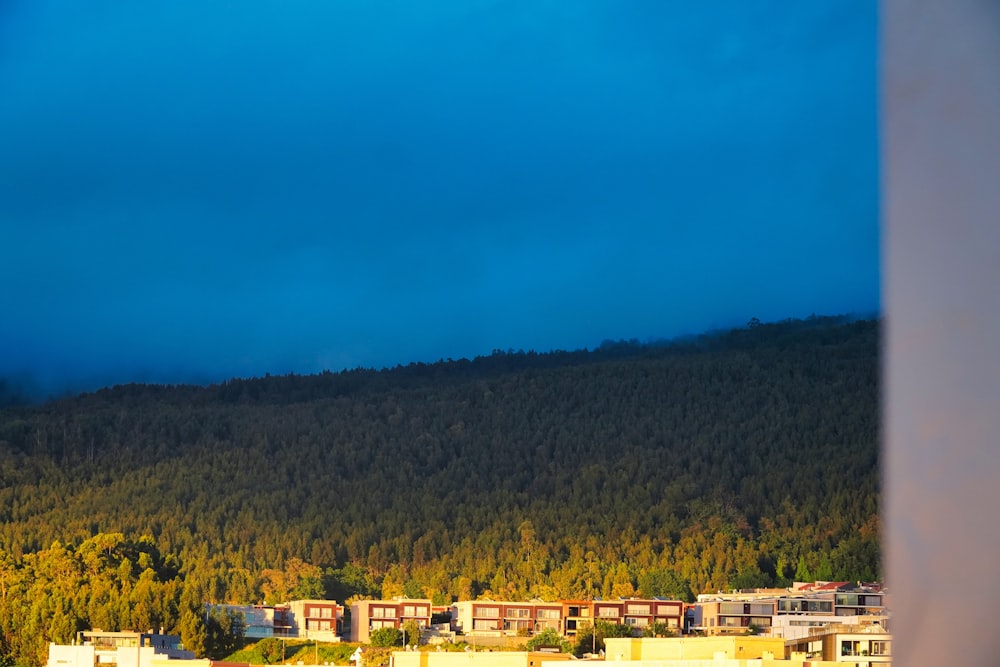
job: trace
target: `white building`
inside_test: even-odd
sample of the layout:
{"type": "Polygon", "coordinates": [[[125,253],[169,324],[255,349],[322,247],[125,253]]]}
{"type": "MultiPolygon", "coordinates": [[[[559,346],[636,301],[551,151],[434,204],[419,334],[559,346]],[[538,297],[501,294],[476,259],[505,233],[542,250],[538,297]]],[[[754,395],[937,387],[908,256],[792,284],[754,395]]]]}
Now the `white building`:
{"type": "Polygon", "coordinates": [[[47,667],[94,667],[100,664],[116,665],[118,667],[152,667],[153,659],[194,659],[194,653],[184,650],[180,642],[180,638],[175,635],[126,631],[118,632],[106,632],[96,630],[79,632],[75,645],[62,645],[50,643],[47,667]]]}

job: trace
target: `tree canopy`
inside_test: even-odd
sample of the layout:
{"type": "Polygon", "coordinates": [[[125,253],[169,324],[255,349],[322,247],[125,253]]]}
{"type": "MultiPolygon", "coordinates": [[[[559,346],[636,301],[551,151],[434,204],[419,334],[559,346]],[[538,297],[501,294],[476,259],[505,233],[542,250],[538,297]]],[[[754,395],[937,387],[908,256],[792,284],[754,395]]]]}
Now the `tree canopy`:
{"type": "Polygon", "coordinates": [[[402,594],[436,599],[545,599],[655,595],[689,599],[698,592],[783,583],[804,573],[843,581],[879,577],[878,321],[810,318],[713,333],[678,341],[608,341],[592,351],[496,351],[490,356],[393,368],[233,380],[208,387],[125,385],[37,406],[0,409],[0,652],[31,665],[44,663],[46,641],[69,641],[78,629],[168,628],[205,656],[211,648],[202,603],[258,603],[310,597],[352,598],[402,594]]]}

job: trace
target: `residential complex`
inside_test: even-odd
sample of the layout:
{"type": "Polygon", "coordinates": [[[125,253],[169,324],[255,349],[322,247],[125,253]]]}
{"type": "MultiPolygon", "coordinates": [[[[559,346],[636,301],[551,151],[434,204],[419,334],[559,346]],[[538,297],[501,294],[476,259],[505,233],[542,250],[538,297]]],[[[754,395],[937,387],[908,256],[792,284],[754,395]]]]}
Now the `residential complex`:
{"type": "MultiPolygon", "coordinates": [[[[695,604],[662,598],[580,599],[549,601],[504,601],[487,599],[459,601],[446,608],[434,607],[429,599],[398,598],[386,600],[357,600],[350,605],[350,623],[345,622],[344,608],[333,600],[300,600],[273,606],[224,606],[243,615],[249,637],[311,638],[324,641],[337,641],[342,637],[353,642],[367,643],[373,630],[389,627],[400,629],[411,619],[428,635],[435,612],[450,611],[450,631],[489,644],[509,646],[511,637],[530,637],[550,628],[570,640],[591,628],[596,620],[631,627],[634,636],[657,634],[721,636],[759,635],[786,640],[803,639],[830,625],[840,625],[861,632],[888,630],[887,596],[880,585],[843,582],[796,583],[791,587],[724,592],[699,595],[695,604]]],[[[438,631],[448,635],[449,626],[434,626],[438,631]]]]}
{"type": "MultiPolygon", "coordinates": [[[[637,664],[654,661],[657,667],[706,659],[728,665],[762,664],[851,664],[866,667],[879,667],[891,663],[892,649],[886,593],[880,585],[843,582],[816,582],[779,589],[761,589],[704,594],[693,604],[661,598],[579,599],[551,601],[524,601],[470,600],[435,608],[430,599],[357,600],[350,605],[350,621],[346,621],[344,607],[332,600],[298,600],[278,605],[208,605],[205,610],[222,609],[242,615],[248,638],[306,638],[333,643],[344,637],[355,643],[369,643],[372,632],[381,628],[405,629],[412,621],[421,629],[420,637],[406,637],[406,643],[441,642],[462,635],[474,645],[509,648],[519,646],[515,638],[527,638],[549,629],[571,640],[602,621],[631,628],[632,637],[605,638],[606,659],[637,664]],[[432,626],[432,617],[450,612],[451,624],[432,626]]],[[[50,645],[49,667],[162,667],[161,662],[192,659],[175,636],[153,633],[94,631],[81,633],[73,646],[50,645]]],[[[542,654],[526,653],[504,658],[509,662],[537,667],[546,659],[542,654]]],[[[394,667],[409,667],[410,657],[399,656],[394,667]]],[[[433,667],[423,657],[415,667],[433,667]]],[[[434,657],[440,664],[457,658],[434,657]]]]}
{"type": "Polygon", "coordinates": [[[853,584],[849,582],[817,582],[808,584],[797,583],[788,589],[767,589],[698,595],[698,602],[689,608],[689,630],[711,635],[758,633],[792,638],[808,635],[809,629],[837,623],[847,623],[857,625],[876,624],[886,628],[887,609],[883,589],[877,584],[853,584]]]}

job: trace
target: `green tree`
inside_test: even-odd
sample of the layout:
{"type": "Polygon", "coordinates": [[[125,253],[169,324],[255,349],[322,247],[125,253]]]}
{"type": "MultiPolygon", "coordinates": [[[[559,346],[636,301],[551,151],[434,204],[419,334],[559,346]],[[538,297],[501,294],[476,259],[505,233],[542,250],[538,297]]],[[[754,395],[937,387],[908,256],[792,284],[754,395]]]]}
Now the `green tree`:
{"type": "Polygon", "coordinates": [[[601,620],[596,621],[596,632],[593,626],[582,626],[578,631],[576,643],[573,648],[573,653],[579,657],[586,653],[605,650],[604,638],[609,637],[613,638],[620,637],[633,637],[633,630],[630,626],[601,620]]]}
{"type": "Polygon", "coordinates": [[[814,579],[806,563],[805,555],[800,555],[795,575],[795,581],[804,582],[812,582],[814,579]]]}
{"type": "Polygon", "coordinates": [[[205,654],[210,658],[219,660],[224,658],[242,647],[245,635],[245,623],[242,615],[228,609],[213,607],[205,619],[205,654]]]}
{"type": "Polygon", "coordinates": [[[558,646],[563,653],[569,653],[573,648],[570,642],[560,635],[558,631],[552,628],[545,628],[527,641],[526,646],[529,651],[535,651],[541,646],[558,646]]]}
{"type": "Polygon", "coordinates": [[[694,602],[694,595],[689,582],[676,574],[673,570],[660,568],[645,571],[639,578],[639,589],[641,594],[648,598],[661,597],[688,602],[694,602]]]}
{"type": "Polygon", "coordinates": [[[392,627],[386,627],[373,630],[370,634],[369,639],[369,643],[374,647],[389,647],[402,645],[402,634],[399,629],[392,627]]]}
{"type": "Polygon", "coordinates": [[[284,653],[282,640],[272,637],[259,640],[254,649],[258,653],[263,664],[276,664],[281,662],[284,653]]]}
{"type": "Polygon", "coordinates": [[[206,657],[206,633],[205,612],[206,608],[203,598],[203,587],[193,577],[189,577],[181,596],[178,628],[182,643],[186,649],[194,652],[197,657],[206,657]]]}
{"type": "Polygon", "coordinates": [[[414,619],[409,619],[401,626],[402,634],[401,638],[405,646],[406,645],[419,645],[421,642],[422,631],[418,622],[414,619]]]}

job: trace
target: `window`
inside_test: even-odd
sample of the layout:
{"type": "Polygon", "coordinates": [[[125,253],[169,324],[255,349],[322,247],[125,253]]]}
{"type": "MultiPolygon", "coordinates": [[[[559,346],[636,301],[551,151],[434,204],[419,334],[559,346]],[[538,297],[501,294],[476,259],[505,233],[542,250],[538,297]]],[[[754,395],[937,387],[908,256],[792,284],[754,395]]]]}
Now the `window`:
{"type": "Polygon", "coordinates": [[[598,608],[598,613],[597,615],[601,618],[616,618],[619,616],[619,612],[616,607],[606,606],[602,606],[598,608]]]}
{"type": "Polygon", "coordinates": [[[678,607],[674,605],[659,604],[657,608],[658,609],[657,613],[660,615],[679,615],[680,611],[678,607]]]}
{"type": "Polygon", "coordinates": [[[630,603],[626,605],[626,613],[630,615],[650,615],[650,604],[636,604],[630,603]]]}
{"type": "Polygon", "coordinates": [[[560,617],[560,611],[555,609],[537,609],[537,618],[540,619],[558,620],[560,617]]]}
{"type": "Polygon", "coordinates": [[[870,654],[874,656],[887,656],[891,655],[890,646],[891,642],[887,641],[872,641],[870,654]]]}
{"type": "Polygon", "coordinates": [[[645,617],[625,617],[625,624],[628,625],[638,627],[644,627],[648,626],[649,619],[645,617]]]}
{"type": "Polygon", "coordinates": [[[474,621],[474,630],[499,630],[499,620],[476,619],[474,621]]]}
{"type": "Polygon", "coordinates": [[[719,615],[725,615],[744,614],[744,603],[740,602],[724,602],[719,604],[719,615]]]}
{"type": "Polygon", "coordinates": [[[329,607],[322,607],[320,610],[320,616],[327,619],[332,618],[332,609],[329,607]]]}
{"type": "Polygon", "coordinates": [[[841,656],[855,656],[860,655],[860,642],[856,641],[846,640],[841,642],[841,656]]]}
{"type": "Polygon", "coordinates": [[[500,614],[500,610],[499,607],[487,606],[479,606],[475,611],[474,616],[486,618],[499,618],[500,614]]]}
{"type": "Polygon", "coordinates": [[[505,614],[507,618],[530,618],[530,609],[524,608],[507,608],[505,614]]]}
{"type": "Polygon", "coordinates": [[[373,607],[371,611],[371,617],[380,619],[389,616],[385,613],[386,609],[382,607],[373,607]]]}

